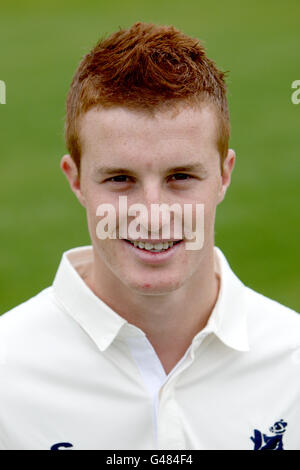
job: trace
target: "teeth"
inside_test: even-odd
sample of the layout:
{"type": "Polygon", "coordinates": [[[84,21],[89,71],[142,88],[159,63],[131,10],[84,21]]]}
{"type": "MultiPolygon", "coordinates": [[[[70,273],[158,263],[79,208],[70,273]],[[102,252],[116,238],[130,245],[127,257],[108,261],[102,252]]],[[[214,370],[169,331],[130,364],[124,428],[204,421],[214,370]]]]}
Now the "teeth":
{"type": "Polygon", "coordinates": [[[145,245],[145,249],[149,250],[153,248],[153,245],[151,243],[147,243],[146,241],[145,245]]]}
{"type": "Polygon", "coordinates": [[[174,242],[171,241],[169,242],[158,243],[154,244],[146,242],[147,243],[145,243],[141,241],[131,241],[129,240],[134,246],[139,248],[151,251],[162,251],[167,249],[173,246],[174,242]]]}
{"type": "Polygon", "coordinates": [[[159,243],[155,244],[149,244],[145,244],[145,247],[146,249],[151,249],[162,250],[164,248],[164,244],[162,243],[159,243]],[[148,248],[147,247],[147,245],[148,245],[148,248]]]}

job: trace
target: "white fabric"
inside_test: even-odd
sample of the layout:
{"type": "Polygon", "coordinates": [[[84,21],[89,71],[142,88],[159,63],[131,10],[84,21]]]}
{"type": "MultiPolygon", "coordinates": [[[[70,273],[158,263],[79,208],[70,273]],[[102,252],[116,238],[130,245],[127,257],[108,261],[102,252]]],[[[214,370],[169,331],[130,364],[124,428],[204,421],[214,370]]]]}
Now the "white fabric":
{"type": "Polygon", "coordinates": [[[167,376],[155,352],[143,331],[129,323],[93,294],[80,275],[92,260],[92,247],[80,247],[64,253],[53,285],[0,317],[0,449],[49,449],[54,445],[60,449],[237,449],[252,449],[259,444],[259,435],[262,439],[261,447],[277,439],[274,424],[282,419],[286,423],[281,442],[285,449],[300,449],[300,316],[288,308],[249,289],[234,274],[220,249],[215,246],[215,261],[222,282],[217,302],[206,327],[196,335],[184,356],[167,376]]]}

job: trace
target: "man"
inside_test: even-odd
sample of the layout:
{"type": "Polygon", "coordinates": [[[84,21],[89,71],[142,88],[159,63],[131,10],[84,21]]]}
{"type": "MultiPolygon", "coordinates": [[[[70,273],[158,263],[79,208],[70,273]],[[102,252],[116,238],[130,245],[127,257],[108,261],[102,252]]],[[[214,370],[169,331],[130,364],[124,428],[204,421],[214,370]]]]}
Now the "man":
{"type": "Polygon", "coordinates": [[[202,45],[174,28],[138,23],[101,41],[83,59],[74,77],[67,100],[66,139],[69,154],[62,157],[61,166],[75,195],[86,210],[92,246],[76,248],[63,254],[53,285],[0,318],[0,363],[1,383],[0,446],[4,449],[274,449],[300,449],[300,318],[297,313],[247,288],[233,273],[220,249],[214,246],[214,228],[216,208],[223,199],[230,182],[235,160],[235,152],[228,148],[229,122],[224,75],[206,55],[202,45]],[[138,204],[147,209],[138,220],[141,236],[121,235],[125,224],[135,220],[133,212],[120,210],[120,202],[125,200],[129,209],[138,204]],[[170,233],[167,238],[161,234],[167,219],[159,217],[154,236],[152,207],[157,204],[176,205],[176,211],[169,211],[170,233]],[[99,227],[104,206],[115,209],[115,224],[104,237],[99,227]],[[188,249],[191,231],[196,237],[201,231],[203,242],[198,249],[188,249]],[[191,208],[192,219],[178,217],[185,204],[191,208]],[[175,223],[178,218],[186,230],[175,236],[175,223]],[[200,219],[204,222],[198,231],[194,229],[200,219]]]}

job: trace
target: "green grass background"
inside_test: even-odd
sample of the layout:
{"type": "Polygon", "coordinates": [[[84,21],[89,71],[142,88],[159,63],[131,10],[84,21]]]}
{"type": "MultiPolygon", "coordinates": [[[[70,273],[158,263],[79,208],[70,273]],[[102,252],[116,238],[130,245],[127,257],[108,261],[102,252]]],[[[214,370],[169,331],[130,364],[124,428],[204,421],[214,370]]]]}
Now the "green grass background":
{"type": "Polygon", "coordinates": [[[215,2],[166,0],[138,1],[53,0],[49,1],[14,1],[0,4],[0,79],[7,83],[7,105],[0,105],[0,211],[0,314],[34,295],[52,283],[62,254],[66,249],[90,243],[84,211],[71,192],[59,167],[60,158],[65,152],[63,133],[66,94],[76,68],[83,55],[95,44],[99,37],[138,21],[172,24],[204,42],[209,56],[224,70],[230,70],[228,81],[232,128],[230,145],[237,152],[237,161],[230,188],[224,201],[217,210],[216,243],[225,253],[233,269],[244,283],[263,294],[300,311],[299,267],[300,263],[299,241],[300,237],[299,205],[300,185],[300,107],[291,103],[291,83],[300,78],[300,5],[299,0],[242,2],[231,0],[215,2]]]}

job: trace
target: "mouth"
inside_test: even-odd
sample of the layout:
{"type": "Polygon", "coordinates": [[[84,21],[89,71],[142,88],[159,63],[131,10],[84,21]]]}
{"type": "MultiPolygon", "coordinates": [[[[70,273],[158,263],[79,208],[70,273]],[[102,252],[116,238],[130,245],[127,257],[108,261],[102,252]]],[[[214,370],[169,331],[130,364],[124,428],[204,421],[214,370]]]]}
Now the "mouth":
{"type": "Polygon", "coordinates": [[[140,241],[123,239],[122,241],[133,255],[143,263],[148,265],[155,266],[163,265],[168,262],[172,259],[176,258],[176,254],[184,247],[184,240],[171,240],[158,243],[151,243],[144,241],[140,241]]]}
{"type": "Polygon", "coordinates": [[[157,242],[153,243],[153,242],[134,240],[130,240],[126,239],[124,241],[130,244],[135,248],[139,250],[153,253],[155,253],[153,254],[166,252],[172,249],[174,246],[179,244],[183,242],[183,240],[172,240],[157,242]]]}

